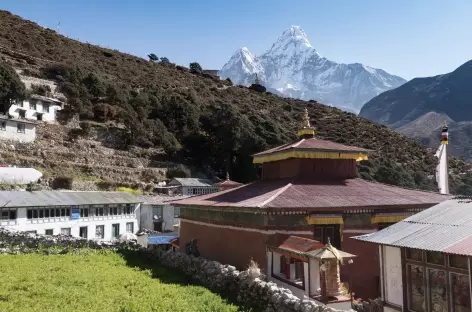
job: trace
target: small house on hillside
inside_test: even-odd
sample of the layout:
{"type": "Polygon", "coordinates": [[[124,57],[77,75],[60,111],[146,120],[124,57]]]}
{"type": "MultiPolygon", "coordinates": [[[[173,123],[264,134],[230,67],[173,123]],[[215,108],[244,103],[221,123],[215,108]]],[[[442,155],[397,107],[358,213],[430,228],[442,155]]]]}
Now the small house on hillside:
{"type": "Polygon", "coordinates": [[[472,198],[455,198],[436,205],[377,232],[356,237],[356,240],[378,245],[381,271],[381,297],[384,304],[384,311],[422,311],[426,312],[441,311],[456,311],[460,312],[471,311],[471,282],[472,236],[472,198]]]}
{"type": "Polygon", "coordinates": [[[26,143],[34,142],[36,138],[36,123],[32,121],[26,120],[24,119],[10,118],[4,115],[0,115],[0,140],[15,141],[26,143]]]}
{"type": "Polygon", "coordinates": [[[176,196],[154,195],[142,195],[137,198],[143,202],[140,212],[140,229],[146,229],[161,232],[167,232],[177,230],[177,232],[180,222],[180,208],[172,206],[168,201],[187,198],[189,196],[176,196]]]}
{"type": "Polygon", "coordinates": [[[176,186],[180,187],[173,193],[178,193],[184,195],[197,195],[208,194],[216,192],[219,190],[219,187],[214,185],[213,181],[209,179],[191,178],[175,178],[167,184],[169,187],[176,186]]]}
{"type": "Polygon", "coordinates": [[[32,94],[30,98],[24,101],[18,102],[14,102],[9,110],[9,114],[15,118],[26,119],[30,120],[39,121],[54,122],[56,119],[57,111],[63,109],[63,103],[59,100],[39,95],[32,94]]]}

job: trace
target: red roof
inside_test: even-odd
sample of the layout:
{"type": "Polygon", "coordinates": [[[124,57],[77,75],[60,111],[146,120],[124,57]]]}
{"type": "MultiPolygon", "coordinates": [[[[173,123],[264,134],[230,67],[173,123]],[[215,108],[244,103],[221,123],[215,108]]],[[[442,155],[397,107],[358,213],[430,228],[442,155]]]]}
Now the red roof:
{"type": "Polygon", "coordinates": [[[351,146],[349,146],[329,141],[316,138],[312,138],[308,139],[303,139],[297,142],[283,145],[262,152],[252,155],[257,156],[288,151],[299,150],[327,151],[335,151],[357,153],[367,153],[372,150],[351,146]]]}
{"type": "Polygon", "coordinates": [[[223,191],[189,198],[172,202],[179,205],[222,207],[258,208],[267,209],[306,209],[321,210],[325,208],[362,208],[386,206],[397,206],[434,205],[452,197],[431,192],[403,188],[359,179],[351,179],[340,181],[330,181],[308,182],[298,179],[284,179],[280,180],[261,180],[235,188],[223,191]]]}
{"type": "Polygon", "coordinates": [[[241,183],[235,181],[229,180],[226,180],[219,182],[214,185],[223,186],[236,186],[234,187],[242,185],[241,183]]]}
{"type": "Polygon", "coordinates": [[[271,243],[269,243],[269,247],[275,247],[279,249],[291,252],[302,253],[325,247],[321,242],[311,239],[295,236],[291,236],[287,237],[281,234],[275,234],[271,240],[271,243]]]}

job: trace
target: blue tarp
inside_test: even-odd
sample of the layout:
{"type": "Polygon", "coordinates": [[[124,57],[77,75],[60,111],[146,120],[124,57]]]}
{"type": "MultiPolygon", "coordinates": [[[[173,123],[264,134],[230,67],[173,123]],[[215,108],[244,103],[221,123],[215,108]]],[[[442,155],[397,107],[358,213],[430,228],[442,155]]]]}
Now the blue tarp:
{"type": "Polygon", "coordinates": [[[149,237],[148,238],[148,244],[151,245],[161,245],[170,244],[170,241],[178,237],[179,236],[151,236],[149,237]]]}

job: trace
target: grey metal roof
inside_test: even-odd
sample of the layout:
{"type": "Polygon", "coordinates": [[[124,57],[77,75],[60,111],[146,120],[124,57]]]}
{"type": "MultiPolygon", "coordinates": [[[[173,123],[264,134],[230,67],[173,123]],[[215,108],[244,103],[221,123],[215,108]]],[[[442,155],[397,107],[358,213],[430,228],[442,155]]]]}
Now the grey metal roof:
{"type": "Polygon", "coordinates": [[[0,207],[23,207],[46,206],[63,206],[103,204],[128,204],[141,203],[141,200],[135,196],[124,192],[95,192],[65,191],[0,191],[0,207]]]}
{"type": "Polygon", "coordinates": [[[464,255],[472,255],[472,248],[468,248],[468,244],[462,242],[472,240],[472,199],[463,197],[449,200],[432,207],[407,218],[400,222],[379,231],[370,234],[354,237],[357,240],[385,245],[418,249],[430,251],[436,251],[464,255]]]}
{"type": "Polygon", "coordinates": [[[10,121],[15,121],[20,123],[24,123],[36,125],[38,123],[31,120],[29,120],[22,118],[11,118],[6,115],[0,114],[0,119],[10,121]]]}
{"type": "Polygon", "coordinates": [[[189,197],[191,196],[185,195],[179,195],[175,196],[165,195],[138,195],[137,197],[139,200],[145,204],[158,205],[166,204],[168,202],[176,200],[184,199],[189,197]]]}
{"type": "MultiPolygon", "coordinates": [[[[208,179],[192,178],[175,178],[173,179],[182,185],[182,186],[199,187],[206,187],[211,186],[214,184],[212,180],[208,179]]],[[[172,183],[173,181],[169,182],[172,183]]]]}

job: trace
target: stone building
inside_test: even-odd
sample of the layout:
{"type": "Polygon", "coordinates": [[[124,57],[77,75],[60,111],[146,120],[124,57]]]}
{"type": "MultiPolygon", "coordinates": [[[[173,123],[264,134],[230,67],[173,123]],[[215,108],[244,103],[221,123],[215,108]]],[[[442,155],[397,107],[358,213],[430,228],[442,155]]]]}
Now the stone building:
{"type": "Polygon", "coordinates": [[[36,137],[36,123],[25,119],[10,118],[4,115],[0,115],[0,140],[11,141],[15,141],[25,143],[29,143],[35,141],[36,137]]]}
{"type": "Polygon", "coordinates": [[[367,159],[369,150],[340,144],[316,138],[314,128],[310,126],[308,114],[305,110],[303,126],[298,132],[300,140],[294,143],[282,145],[254,155],[254,163],[263,166],[260,180],[233,189],[181,200],[173,203],[181,208],[180,248],[193,239],[197,240],[200,253],[204,257],[244,268],[252,257],[263,269],[267,271],[267,243],[275,234],[292,235],[309,238],[325,243],[330,240],[331,244],[338,249],[358,256],[354,264],[341,268],[341,278],[352,281],[351,287],[358,297],[375,298],[379,296],[380,282],[380,271],[378,263],[378,248],[350,238],[359,235],[374,232],[381,228],[399,221],[410,215],[448,199],[446,195],[386,185],[357,178],[356,162],[367,159]]]}
{"type": "Polygon", "coordinates": [[[134,233],[138,230],[140,202],[135,196],[122,192],[92,192],[46,191],[0,191],[0,226],[19,231],[33,232],[39,234],[54,235],[61,234],[92,239],[107,240],[118,239],[121,234],[134,233]]]}

